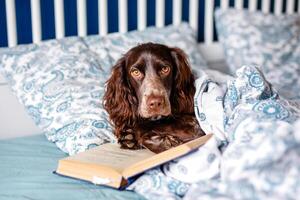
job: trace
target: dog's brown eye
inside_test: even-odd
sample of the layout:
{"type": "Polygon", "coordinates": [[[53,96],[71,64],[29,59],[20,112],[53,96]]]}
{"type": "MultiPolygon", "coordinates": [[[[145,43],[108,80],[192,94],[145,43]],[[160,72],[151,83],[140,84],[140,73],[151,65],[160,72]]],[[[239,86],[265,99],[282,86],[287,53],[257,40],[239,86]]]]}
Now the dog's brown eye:
{"type": "Polygon", "coordinates": [[[135,77],[140,77],[142,74],[141,73],[138,69],[135,69],[131,70],[131,75],[135,77]]]}
{"type": "Polygon", "coordinates": [[[164,74],[168,74],[170,71],[170,67],[169,66],[165,66],[161,68],[161,73],[164,74]]]}

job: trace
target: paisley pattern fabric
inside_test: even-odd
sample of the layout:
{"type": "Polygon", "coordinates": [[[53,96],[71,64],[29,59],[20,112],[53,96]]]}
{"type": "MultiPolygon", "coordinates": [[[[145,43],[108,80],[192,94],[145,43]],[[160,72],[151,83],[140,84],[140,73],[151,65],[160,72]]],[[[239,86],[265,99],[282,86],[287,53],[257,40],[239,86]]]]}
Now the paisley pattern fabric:
{"type": "Polygon", "coordinates": [[[300,17],[299,15],[284,15],[276,16],[272,14],[264,14],[260,12],[250,12],[246,10],[240,10],[230,9],[226,11],[218,10],[215,13],[217,29],[219,40],[223,46],[225,51],[225,58],[232,72],[244,65],[251,64],[263,66],[261,69],[269,82],[270,81],[278,91],[279,94],[290,99],[296,99],[300,97],[300,17]]]}
{"type": "MultiPolygon", "coordinates": [[[[207,68],[207,63],[203,58],[198,48],[198,44],[196,41],[196,32],[186,23],[182,23],[181,25],[177,26],[170,25],[162,28],[150,27],[143,31],[134,31],[126,33],[116,33],[110,34],[106,37],[96,36],[91,36],[84,38],[84,42],[85,41],[89,48],[100,55],[107,54],[102,49],[106,49],[108,53],[111,60],[111,63],[115,64],[120,57],[124,54],[131,48],[141,43],[151,42],[164,44],[171,47],[178,47],[182,49],[188,55],[189,61],[194,72],[197,76],[201,76],[201,69],[207,68]]],[[[110,67],[105,68],[110,71],[110,67]]]]}
{"type": "Polygon", "coordinates": [[[58,147],[66,153],[73,154],[102,143],[115,141],[111,126],[108,120],[108,116],[102,105],[102,98],[104,91],[104,84],[107,76],[102,67],[106,65],[107,57],[101,57],[90,51],[83,41],[78,38],[68,38],[60,40],[52,40],[39,44],[23,45],[7,49],[2,49],[0,53],[0,69],[3,73],[12,87],[12,89],[20,101],[25,107],[27,112],[35,122],[35,124],[43,130],[49,140],[55,142],[58,147]]]}
{"type": "Polygon", "coordinates": [[[184,199],[191,200],[209,199],[295,199],[300,194],[300,184],[299,180],[300,174],[300,136],[299,132],[300,124],[300,98],[296,101],[287,100],[279,96],[276,90],[268,83],[260,70],[254,66],[244,66],[236,71],[235,77],[227,78],[227,83],[217,81],[208,74],[196,80],[195,112],[201,126],[207,133],[215,133],[213,138],[195,152],[147,172],[136,180],[129,188],[143,195],[148,199],[184,199]]]}

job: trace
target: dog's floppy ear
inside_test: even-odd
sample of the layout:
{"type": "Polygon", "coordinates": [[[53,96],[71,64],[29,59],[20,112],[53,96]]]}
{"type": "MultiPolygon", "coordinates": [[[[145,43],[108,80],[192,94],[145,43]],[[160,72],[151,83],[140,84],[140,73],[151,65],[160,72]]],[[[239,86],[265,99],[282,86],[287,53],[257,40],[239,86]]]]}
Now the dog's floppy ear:
{"type": "Polygon", "coordinates": [[[103,104],[115,126],[115,134],[117,138],[120,138],[122,130],[126,127],[128,128],[133,126],[135,124],[137,116],[137,106],[138,104],[137,99],[134,95],[127,79],[126,72],[126,61],[124,56],[123,58],[119,59],[115,66],[113,66],[112,72],[111,76],[107,82],[106,86],[106,90],[103,99],[103,104]]]}
{"type": "Polygon", "coordinates": [[[195,92],[195,86],[194,84],[195,80],[188,62],[187,57],[183,51],[181,49],[177,48],[171,48],[171,54],[175,62],[176,68],[176,70],[174,78],[174,82],[172,90],[172,99],[171,97],[172,105],[172,113],[176,114],[187,113],[193,113],[194,111],[194,102],[193,100],[195,92]]]}

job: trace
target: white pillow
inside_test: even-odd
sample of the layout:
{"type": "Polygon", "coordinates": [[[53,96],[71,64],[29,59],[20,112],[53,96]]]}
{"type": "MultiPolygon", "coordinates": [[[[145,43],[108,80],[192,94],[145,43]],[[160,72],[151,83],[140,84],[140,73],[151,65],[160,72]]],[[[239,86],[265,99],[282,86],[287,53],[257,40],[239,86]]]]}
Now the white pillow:
{"type": "MultiPolygon", "coordinates": [[[[207,68],[207,63],[203,58],[199,50],[198,45],[196,38],[196,33],[187,23],[183,23],[178,26],[170,25],[162,28],[150,27],[142,31],[134,31],[126,33],[114,33],[109,35],[105,37],[95,36],[90,36],[83,38],[89,48],[98,54],[102,56],[104,52],[103,49],[104,47],[107,51],[111,60],[111,63],[115,64],[120,57],[124,54],[131,48],[141,43],[151,42],[164,44],[171,47],[178,47],[182,49],[187,55],[193,71],[196,76],[201,76],[202,70],[207,68]]],[[[111,68],[108,66],[104,69],[109,73],[111,68]]]]}
{"type": "Polygon", "coordinates": [[[40,44],[22,45],[12,48],[8,48],[0,50],[0,69],[3,73],[11,85],[14,92],[36,124],[39,127],[43,130],[49,140],[55,142],[58,147],[65,152],[72,154],[85,150],[95,145],[115,141],[106,111],[102,108],[102,99],[106,77],[102,69],[103,61],[108,58],[101,58],[88,49],[83,41],[78,38],[67,38],[60,40],[51,40],[40,44]]]}
{"type": "Polygon", "coordinates": [[[218,35],[219,39],[223,46],[225,51],[225,57],[228,65],[232,72],[244,65],[255,65],[260,66],[266,77],[275,87],[282,96],[291,99],[300,99],[300,93],[300,15],[282,15],[278,16],[271,14],[265,14],[261,12],[250,12],[247,10],[239,10],[231,9],[224,11],[220,9],[215,12],[218,35]]]}

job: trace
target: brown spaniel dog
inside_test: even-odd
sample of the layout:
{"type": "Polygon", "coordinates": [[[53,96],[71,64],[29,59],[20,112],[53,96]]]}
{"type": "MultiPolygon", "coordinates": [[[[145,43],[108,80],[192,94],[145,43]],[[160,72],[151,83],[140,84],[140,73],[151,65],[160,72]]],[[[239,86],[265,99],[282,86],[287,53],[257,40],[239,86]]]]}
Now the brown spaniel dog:
{"type": "Polygon", "coordinates": [[[154,152],[158,153],[201,136],[205,135],[197,121],[194,112],[194,104],[193,99],[195,91],[194,78],[186,57],[183,51],[177,48],[171,48],[164,45],[151,43],[145,43],[137,46],[129,50],[116,64],[113,68],[112,74],[107,83],[104,98],[104,107],[109,114],[111,120],[114,124],[115,128],[114,132],[122,148],[133,149],[147,148],[154,152]]]}

